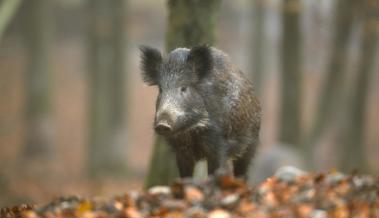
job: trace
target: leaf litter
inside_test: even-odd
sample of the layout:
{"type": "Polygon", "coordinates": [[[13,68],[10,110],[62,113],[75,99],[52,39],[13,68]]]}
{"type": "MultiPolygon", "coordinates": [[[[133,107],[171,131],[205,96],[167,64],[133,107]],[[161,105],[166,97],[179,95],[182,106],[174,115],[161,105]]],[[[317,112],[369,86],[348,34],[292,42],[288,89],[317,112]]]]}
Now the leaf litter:
{"type": "Polygon", "coordinates": [[[277,174],[267,179],[262,183],[253,187],[248,186],[245,182],[228,176],[222,175],[210,178],[204,181],[196,181],[189,179],[178,180],[169,186],[155,186],[144,192],[131,191],[108,199],[88,199],[76,196],[59,198],[45,205],[24,205],[2,208],[0,212],[0,218],[104,218],[108,217],[117,218],[154,218],[158,217],[169,218],[243,218],[247,217],[258,218],[367,218],[379,218],[379,177],[356,174],[358,173],[344,174],[334,171],[326,173],[305,173],[297,174],[285,173],[277,174]]]}

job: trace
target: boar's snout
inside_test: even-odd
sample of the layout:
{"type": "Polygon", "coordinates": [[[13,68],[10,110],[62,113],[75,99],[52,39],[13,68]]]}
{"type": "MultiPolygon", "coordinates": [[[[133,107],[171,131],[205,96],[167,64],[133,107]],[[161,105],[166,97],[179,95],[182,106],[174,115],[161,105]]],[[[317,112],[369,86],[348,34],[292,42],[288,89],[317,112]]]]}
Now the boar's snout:
{"type": "Polygon", "coordinates": [[[172,128],[168,123],[164,121],[162,121],[158,122],[155,126],[155,130],[158,134],[165,135],[166,135],[172,132],[172,128]]]}
{"type": "Polygon", "coordinates": [[[154,128],[156,132],[157,133],[161,135],[166,135],[170,134],[173,130],[172,122],[168,113],[166,111],[162,113],[158,113],[156,116],[155,124],[154,128]]]}

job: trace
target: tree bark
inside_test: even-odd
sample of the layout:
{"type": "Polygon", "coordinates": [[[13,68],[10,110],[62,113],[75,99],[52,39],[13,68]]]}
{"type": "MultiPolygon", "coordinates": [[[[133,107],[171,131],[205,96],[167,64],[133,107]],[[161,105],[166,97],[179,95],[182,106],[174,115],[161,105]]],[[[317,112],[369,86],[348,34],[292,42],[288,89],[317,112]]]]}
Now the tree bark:
{"type": "Polygon", "coordinates": [[[53,26],[50,0],[30,0],[26,2],[24,21],[28,63],[27,71],[25,76],[26,110],[26,140],[23,154],[27,157],[47,157],[51,150],[52,137],[50,115],[51,106],[50,93],[51,70],[50,65],[53,26]]]}
{"type": "MultiPolygon", "coordinates": [[[[211,45],[215,44],[216,36],[216,22],[221,0],[210,0],[206,1],[200,0],[168,0],[168,6],[169,12],[167,33],[166,34],[166,51],[170,51],[178,47],[191,47],[203,44],[211,45]]],[[[178,177],[178,171],[175,160],[175,156],[166,143],[163,138],[157,136],[154,146],[150,167],[145,185],[146,188],[156,185],[169,185],[174,179],[178,177]]]]}
{"type": "Polygon", "coordinates": [[[126,173],[125,146],[122,139],[124,134],[125,114],[125,101],[124,97],[125,71],[124,65],[125,61],[125,4],[125,0],[113,0],[109,1],[97,0],[89,0],[88,5],[90,12],[90,23],[88,43],[88,48],[89,90],[90,95],[89,110],[90,117],[89,130],[89,164],[88,162],[90,176],[98,177],[102,175],[121,176],[125,176],[126,173]]]}
{"type": "Polygon", "coordinates": [[[264,20],[265,10],[265,5],[264,7],[265,1],[263,0],[254,0],[253,3],[253,32],[253,39],[252,37],[253,45],[252,68],[252,73],[251,77],[253,82],[256,93],[261,97],[265,75],[264,68],[265,62],[264,60],[265,56],[265,24],[264,20]]]}
{"type": "Polygon", "coordinates": [[[301,134],[301,92],[302,94],[301,85],[302,79],[301,66],[302,62],[301,45],[300,15],[301,9],[301,2],[298,0],[284,0],[282,8],[283,34],[281,53],[282,76],[281,81],[281,116],[279,139],[282,143],[293,146],[299,146],[301,134]]]}
{"type": "Polygon", "coordinates": [[[378,4],[371,0],[364,0],[361,14],[362,28],[362,35],[360,49],[360,55],[358,63],[358,74],[353,87],[351,95],[350,104],[347,108],[348,112],[348,116],[344,120],[348,122],[348,124],[343,126],[345,131],[342,137],[341,149],[342,153],[341,157],[340,166],[341,170],[349,171],[354,169],[358,169],[361,171],[368,171],[368,166],[365,148],[365,116],[367,109],[367,104],[369,87],[372,70],[376,60],[375,57],[377,42],[379,30],[377,24],[379,17],[379,8],[378,4]]]}
{"type": "Polygon", "coordinates": [[[0,43],[2,42],[3,36],[6,28],[9,24],[14,16],[18,10],[22,2],[22,0],[3,0],[0,6],[0,43]]]}
{"type": "Polygon", "coordinates": [[[216,40],[216,26],[219,8],[221,1],[219,0],[210,0],[206,1],[200,0],[168,0],[168,6],[169,12],[167,33],[166,34],[166,50],[169,51],[181,46],[188,47],[205,44],[213,45],[216,40]]]}
{"type": "Polygon", "coordinates": [[[331,46],[331,51],[329,63],[328,63],[325,81],[319,97],[318,110],[316,111],[316,115],[305,145],[308,149],[312,148],[325,130],[327,125],[333,116],[337,114],[338,107],[341,103],[341,98],[344,80],[346,60],[347,60],[347,52],[353,24],[354,16],[354,6],[355,8],[354,0],[338,0],[336,6],[336,14],[334,18],[334,28],[335,30],[331,46]]]}

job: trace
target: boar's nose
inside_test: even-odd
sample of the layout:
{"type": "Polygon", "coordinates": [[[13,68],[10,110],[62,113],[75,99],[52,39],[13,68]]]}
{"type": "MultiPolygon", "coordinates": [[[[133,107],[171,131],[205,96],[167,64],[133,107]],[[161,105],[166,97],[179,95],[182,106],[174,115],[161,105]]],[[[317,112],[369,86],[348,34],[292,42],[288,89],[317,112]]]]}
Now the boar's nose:
{"type": "Polygon", "coordinates": [[[164,135],[170,133],[172,131],[172,127],[168,124],[165,122],[160,122],[158,123],[157,123],[155,127],[155,131],[159,134],[164,135]]]}

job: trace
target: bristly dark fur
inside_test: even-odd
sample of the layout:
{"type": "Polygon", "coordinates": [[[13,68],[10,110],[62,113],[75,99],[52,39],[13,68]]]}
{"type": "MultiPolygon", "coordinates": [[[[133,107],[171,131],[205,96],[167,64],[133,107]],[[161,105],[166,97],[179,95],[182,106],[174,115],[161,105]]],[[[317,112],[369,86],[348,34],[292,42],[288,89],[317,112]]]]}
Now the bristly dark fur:
{"type": "Polygon", "coordinates": [[[207,159],[208,167],[208,174],[215,174],[219,170],[234,174],[234,176],[246,179],[249,167],[259,141],[259,134],[261,115],[261,110],[259,102],[254,93],[253,86],[246,76],[233,64],[227,54],[215,48],[206,46],[196,46],[191,49],[185,48],[177,48],[165,56],[161,56],[159,51],[146,47],[141,47],[142,55],[142,75],[145,82],[151,85],[159,85],[159,91],[156,103],[156,110],[154,124],[155,131],[164,137],[175,153],[178,168],[181,177],[192,177],[196,162],[203,159],[207,159]]]}
{"type": "Polygon", "coordinates": [[[142,61],[141,62],[142,78],[144,82],[148,85],[157,85],[158,77],[159,77],[158,73],[160,66],[162,62],[162,57],[160,52],[156,49],[146,46],[140,46],[139,48],[141,52],[141,57],[142,61]]]}
{"type": "Polygon", "coordinates": [[[213,67],[213,60],[211,50],[209,46],[205,45],[200,45],[202,46],[196,46],[191,49],[188,58],[188,62],[193,65],[194,70],[198,75],[199,79],[201,79],[211,71],[213,67]]]}

